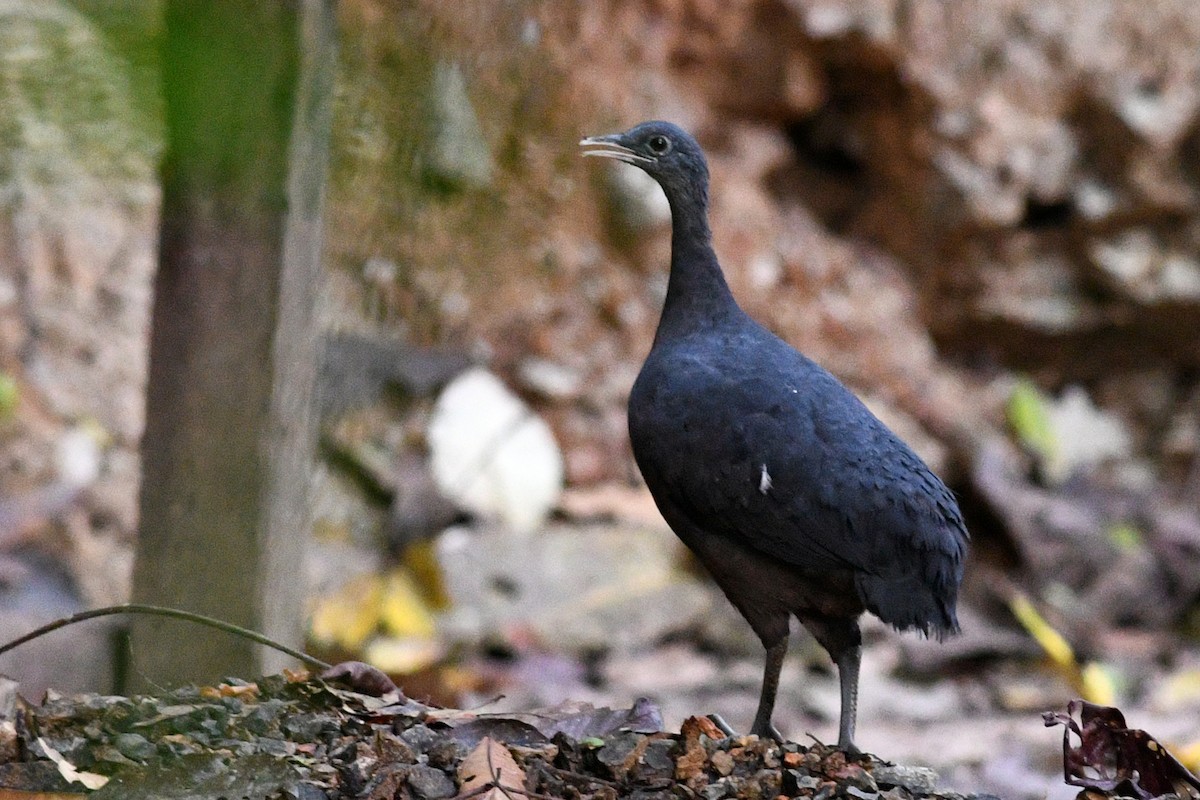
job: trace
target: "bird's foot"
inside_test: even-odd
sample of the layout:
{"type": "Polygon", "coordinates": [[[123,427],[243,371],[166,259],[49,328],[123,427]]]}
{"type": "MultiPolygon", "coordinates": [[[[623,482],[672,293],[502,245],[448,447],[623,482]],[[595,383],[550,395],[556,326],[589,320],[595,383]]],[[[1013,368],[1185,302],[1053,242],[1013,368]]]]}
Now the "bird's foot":
{"type": "MultiPolygon", "coordinates": [[[[781,744],[785,742],[784,738],[773,724],[768,724],[761,730],[759,725],[751,728],[750,735],[756,735],[763,739],[770,739],[781,744]]],[[[722,716],[716,713],[710,713],[707,718],[723,732],[727,736],[732,738],[740,735],[725,721],[722,716]]]]}
{"type": "Polygon", "coordinates": [[[837,748],[845,753],[848,759],[857,760],[863,757],[863,751],[851,741],[847,741],[845,742],[839,741],[837,748]]]}
{"type": "Polygon", "coordinates": [[[756,725],[751,728],[750,735],[756,735],[761,739],[769,739],[774,741],[779,744],[783,744],[786,740],[773,724],[768,723],[764,726],[760,726],[756,725]]]}

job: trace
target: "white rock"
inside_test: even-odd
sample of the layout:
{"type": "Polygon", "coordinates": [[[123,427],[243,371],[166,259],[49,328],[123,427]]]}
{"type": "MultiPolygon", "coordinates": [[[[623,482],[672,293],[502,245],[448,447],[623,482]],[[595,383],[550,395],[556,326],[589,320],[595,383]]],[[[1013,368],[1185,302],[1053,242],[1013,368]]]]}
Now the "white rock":
{"type": "Polygon", "coordinates": [[[536,357],[531,357],[522,361],[518,368],[519,377],[526,387],[544,397],[556,400],[570,400],[578,397],[583,384],[583,379],[579,372],[559,363],[536,357]]]}
{"type": "Polygon", "coordinates": [[[447,498],[481,517],[500,521],[517,531],[531,531],[540,525],[557,502],[563,486],[563,458],[549,426],[535,414],[494,375],[479,367],[465,372],[447,386],[433,407],[428,430],[432,474],[439,488],[447,498]]]}
{"type": "Polygon", "coordinates": [[[97,425],[84,423],[71,428],[64,432],[56,445],[56,467],[59,479],[72,488],[87,488],[100,476],[104,433],[97,425]]]}
{"type": "Polygon", "coordinates": [[[1143,228],[1126,232],[1112,240],[1098,242],[1091,248],[1091,255],[1095,263],[1115,278],[1131,288],[1150,278],[1154,265],[1155,255],[1158,248],[1152,234],[1143,228]]]}
{"type": "Polygon", "coordinates": [[[1132,450],[1131,437],[1123,421],[1114,414],[1101,410],[1094,405],[1084,389],[1078,386],[1071,386],[1066,389],[1059,401],[1050,403],[1047,409],[1058,446],[1056,456],[1046,468],[1052,479],[1062,480],[1081,468],[1093,466],[1109,460],[1122,460],[1130,457],[1132,450]]]}
{"type": "Polygon", "coordinates": [[[432,89],[434,121],[429,166],[435,176],[452,184],[473,188],[488,188],[492,183],[495,167],[479,118],[469,95],[467,77],[458,63],[440,62],[435,66],[432,89]]]}

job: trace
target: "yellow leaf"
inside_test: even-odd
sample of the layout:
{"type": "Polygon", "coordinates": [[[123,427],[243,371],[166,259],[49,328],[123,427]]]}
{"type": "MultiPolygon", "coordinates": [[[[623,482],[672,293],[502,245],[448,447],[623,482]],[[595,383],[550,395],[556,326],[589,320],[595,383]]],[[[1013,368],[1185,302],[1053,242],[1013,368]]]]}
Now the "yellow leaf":
{"type": "Polygon", "coordinates": [[[1117,686],[1111,668],[1099,662],[1090,662],[1080,665],[1070,644],[1042,615],[1027,596],[1021,593],[1014,593],[1009,600],[1009,607],[1020,623],[1042,648],[1052,662],[1064,673],[1084,699],[1100,705],[1113,706],[1117,704],[1117,686]]]}
{"type": "Polygon", "coordinates": [[[409,544],[404,551],[402,559],[404,565],[412,576],[418,589],[432,609],[446,609],[449,605],[449,596],[445,586],[440,565],[437,558],[436,548],[432,539],[409,544]]]}
{"type": "Polygon", "coordinates": [[[387,575],[384,581],[380,616],[386,632],[398,637],[415,637],[431,640],[435,634],[435,623],[432,615],[422,598],[410,574],[402,569],[395,569],[387,575]]]}
{"type": "Polygon", "coordinates": [[[1172,748],[1172,750],[1178,760],[1193,773],[1200,771],[1200,739],[1177,748],[1172,748]]]}
{"type": "Polygon", "coordinates": [[[485,736],[474,749],[463,760],[458,770],[460,785],[460,796],[471,795],[481,790],[480,800],[507,800],[511,797],[524,796],[525,775],[506,747],[485,736]]]}
{"type": "Polygon", "coordinates": [[[1084,699],[1096,704],[1108,706],[1116,706],[1118,701],[1116,685],[1112,671],[1103,664],[1096,662],[1088,662],[1083,667],[1079,676],[1079,687],[1084,699]]]}
{"type": "Polygon", "coordinates": [[[404,638],[383,636],[372,639],[363,652],[363,660],[370,664],[391,675],[405,675],[414,673],[435,663],[443,654],[438,640],[430,638],[404,638]]]}
{"type": "Polygon", "coordinates": [[[1073,650],[1065,638],[1050,625],[1024,594],[1016,593],[1009,601],[1009,605],[1015,617],[1037,642],[1056,665],[1074,671],[1079,669],[1073,650]]]}
{"type": "Polygon", "coordinates": [[[1156,692],[1155,703],[1167,707],[1195,704],[1200,700],[1200,669],[1192,668],[1170,674],[1156,692]]]}
{"type": "Polygon", "coordinates": [[[366,641],[379,627],[381,600],[383,593],[382,579],[375,575],[364,575],[349,582],[332,594],[319,599],[312,615],[310,630],[312,638],[321,645],[336,645],[348,651],[358,652],[366,641]]]}

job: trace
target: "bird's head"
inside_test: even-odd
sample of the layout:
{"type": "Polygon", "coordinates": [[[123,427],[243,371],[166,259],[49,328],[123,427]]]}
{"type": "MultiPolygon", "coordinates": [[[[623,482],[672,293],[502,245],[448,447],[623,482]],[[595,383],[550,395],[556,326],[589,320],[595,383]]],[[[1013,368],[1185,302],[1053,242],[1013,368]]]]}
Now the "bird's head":
{"type": "Polygon", "coordinates": [[[707,201],[708,170],[705,158],[699,145],[689,134],[674,124],[660,121],[651,121],[642,123],[622,133],[589,137],[581,140],[580,146],[586,148],[582,155],[612,158],[638,167],[656,179],[670,198],[683,193],[697,197],[703,202],[707,201]]]}

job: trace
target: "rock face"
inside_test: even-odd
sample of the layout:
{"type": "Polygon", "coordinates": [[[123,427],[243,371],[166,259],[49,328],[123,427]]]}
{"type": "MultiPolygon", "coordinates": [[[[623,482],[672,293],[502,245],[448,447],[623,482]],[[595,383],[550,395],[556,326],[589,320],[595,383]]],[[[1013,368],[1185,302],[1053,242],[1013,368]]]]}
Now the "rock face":
{"type": "MultiPolygon", "coordinates": [[[[455,58],[498,167],[493,181],[506,213],[491,216],[493,193],[467,192],[414,210],[408,220],[416,235],[371,247],[398,251],[410,274],[395,303],[429,309],[430,287],[452,288],[457,300],[449,312],[432,312],[446,335],[472,345],[483,339],[498,368],[517,373],[528,356],[561,365],[582,380],[585,392],[541,401],[564,443],[570,480],[627,476],[619,413],[635,361],[648,347],[664,286],[669,231],[659,214],[623,177],[589,176],[574,162],[572,148],[580,134],[622,128],[642,118],[668,117],[699,133],[713,164],[715,241],[736,293],[751,311],[870,397],[874,406],[937,463],[966,465],[980,438],[1001,430],[1007,371],[1028,372],[1054,393],[1076,382],[1139,429],[1138,457],[1177,459],[1183,420],[1197,402],[1194,369],[1200,355],[1200,262],[1196,261],[1197,215],[1200,10],[1184,0],[1157,4],[1151,12],[1119,2],[1067,2],[1047,8],[1023,0],[947,4],[818,0],[767,0],[595,3],[576,8],[532,2],[491,9],[424,6],[419,19],[364,0],[346,11],[347,29],[364,31],[366,43],[349,47],[348,64],[381,75],[366,59],[402,31],[436,31],[416,49],[414,72],[435,75],[455,58]],[[1164,391],[1151,410],[1134,398],[1148,378],[1164,391]]],[[[344,239],[333,260],[354,272],[373,254],[344,239]]],[[[368,91],[347,92],[346,114],[375,107],[368,91]]],[[[346,231],[390,224],[377,216],[353,219],[346,231]]],[[[384,121],[366,138],[397,136],[384,121]]]]}

